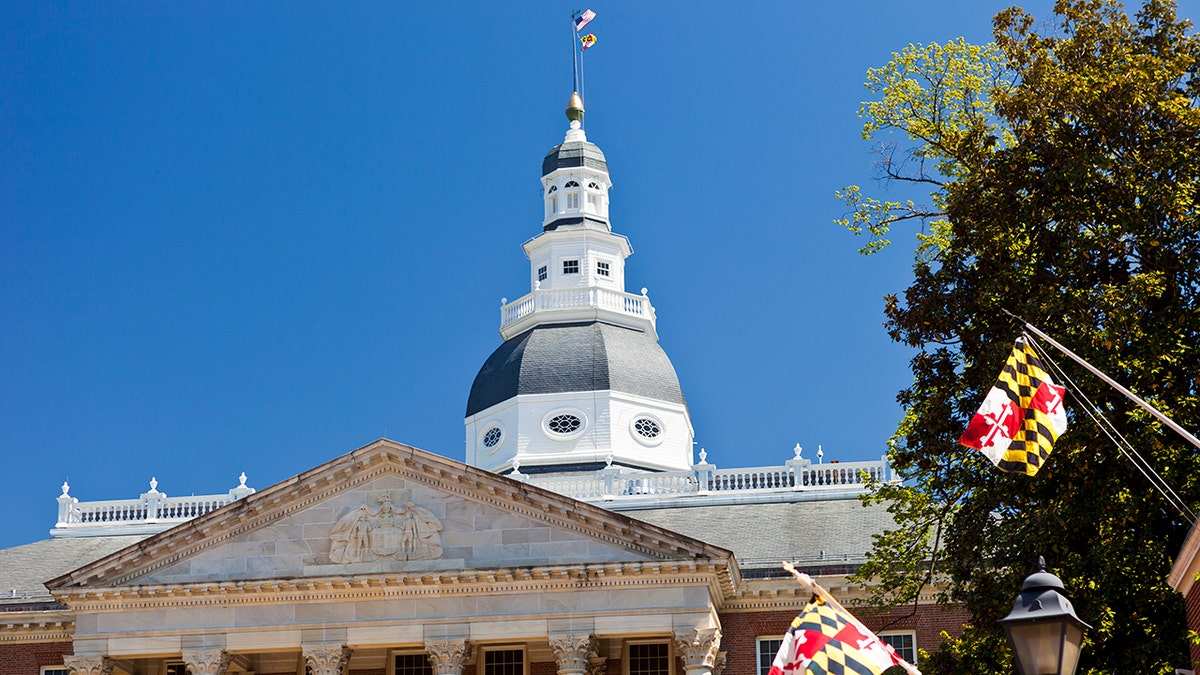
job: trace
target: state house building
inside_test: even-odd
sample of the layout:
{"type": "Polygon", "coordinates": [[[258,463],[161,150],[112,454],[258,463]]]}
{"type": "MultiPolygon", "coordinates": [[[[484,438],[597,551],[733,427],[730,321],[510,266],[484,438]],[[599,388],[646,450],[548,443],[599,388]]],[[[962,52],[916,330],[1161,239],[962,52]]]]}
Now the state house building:
{"type": "MultiPolygon", "coordinates": [[[[388,440],[378,440],[265,489],[248,488],[245,475],[227,494],[177,498],[159,491],[154,480],[139,498],[80,502],[64,483],[51,538],[0,551],[0,675],[222,675],[227,672],[272,675],[696,675],[765,673],[787,626],[810,596],[781,570],[780,561],[790,560],[844,600],[862,593],[843,577],[863,561],[873,536],[892,525],[886,510],[861,506],[864,477],[892,480],[886,461],[841,463],[806,459],[798,446],[774,467],[721,469],[694,454],[690,414],[672,364],[658,342],[655,311],[645,293],[626,292],[623,269],[632,249],[627,238],[613,231],[609,218],[610,177],[605,157],[582,130],[582,101],[571,96],[567,136],[542,161],[544,216],[540,233],[525,243],[531,292],[501,308],[501,344],[483,364],[466,398],[466,464],[388,440]]],[[[905,615],[861,617],[911,662],[917,649],[936,649],[939,630],[958,631],[966,614],[936,607],[930,599],[905,615]]]]}

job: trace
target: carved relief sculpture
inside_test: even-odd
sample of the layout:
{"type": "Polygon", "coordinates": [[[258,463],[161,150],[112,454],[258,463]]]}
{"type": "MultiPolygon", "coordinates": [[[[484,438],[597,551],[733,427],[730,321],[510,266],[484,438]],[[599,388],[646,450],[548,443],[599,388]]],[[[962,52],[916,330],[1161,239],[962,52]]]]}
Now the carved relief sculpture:
{"type": "Polygon", "coordinates": [[[392,503],[390,495],[384,494],[378,501],[380,505],[374,511],[365,504],[340,519],[330,533],[331,544],[330,558],[333,563],[351,563],[366,562],[388,557],[400,560],[424,560],[440,558],[443,551],[441,522],[433,513],[410,502],[399,508],[392,503]]]}

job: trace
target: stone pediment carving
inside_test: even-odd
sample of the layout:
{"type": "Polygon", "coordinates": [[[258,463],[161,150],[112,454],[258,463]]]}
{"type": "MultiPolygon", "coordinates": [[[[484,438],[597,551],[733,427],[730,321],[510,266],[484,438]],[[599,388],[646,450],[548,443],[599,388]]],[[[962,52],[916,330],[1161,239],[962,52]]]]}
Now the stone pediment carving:
{"type": "Polygon", "coordinates": [[[276,579],[294,585],[303,577],[305,589],[343,575],[414,575],[425,583],[425,572],[435,570],[471,577],[483,569],[495,583],[514,569],[524,576],[544,566],[642,564],[657,561],[709,561],[725,570],[722,583],[731,587],[738,582],[729,551],[614,512],[383,439],[131,546],[49,582],[47,586],[68,604],[82,602],[102,587],[109,593],[137,592],[135,588],[174,588],[168,597],[228,588],[214,583],[273,588],[276,579]]]}
{"type": "Polygon", "coordinates": [[[354,563],[367,562],[389,557],[399,560],[429,560],[441,558],[443,551],[442,535],[443,524],[431,511],[409,502],[398,508],[392,503],[391,494],[384,494],[378,499],[379,507],[372,510],[366,503],[342,517],[333,528],[330,535],[330,560],[334,563],[354,563]]]}

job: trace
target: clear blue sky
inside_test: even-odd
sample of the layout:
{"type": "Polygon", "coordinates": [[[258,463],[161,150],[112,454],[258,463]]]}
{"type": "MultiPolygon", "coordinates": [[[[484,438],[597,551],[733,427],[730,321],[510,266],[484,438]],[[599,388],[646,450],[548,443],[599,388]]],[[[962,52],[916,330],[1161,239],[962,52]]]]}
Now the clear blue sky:
{"type": "MultiPolygon", "coordinates": [[[[42,539],[53,525],[62,481],[82,500],[133,498],[155,477],[169,496],[225,492],[244,470],[260,489],[383,436],[457,459],[464,458],[463,412],[473,375],[498,343],[499,300],[528,293],[528,267],[519,245],[541,229],[540,160],[567,129],[563,110],[570,92],[569,14],[583,5],[557,3],[15,2],[0,15],[0,423],[6,478],[0,496],[0,547],[42,539]]],[[[865,72],[911,42],[987,39],[998,2],[876,0],[844,3],[625,2],[593,5],[598,45],[587,54],[587,132],[611,163],[613,227],[632,241],[628,288],[648,287],[658,312],[661,342],[675,364],[689,403],[698,443],[719,467],[781,464],[795,443],[843,461],[880,457],[900,415],[894,396],[910,380],[907,351],[890,343],[882,328],[882,296],[908,285],[913,232],[897,233],[895,250],[870,259],[859,257],[859,242],[830,222],[843,212],[833,192],[845,184],[871,185],[871,159],[856,114],[865,72]]],[[[1048,0],[1026,6],[1046,17],[1048,0]]]]}

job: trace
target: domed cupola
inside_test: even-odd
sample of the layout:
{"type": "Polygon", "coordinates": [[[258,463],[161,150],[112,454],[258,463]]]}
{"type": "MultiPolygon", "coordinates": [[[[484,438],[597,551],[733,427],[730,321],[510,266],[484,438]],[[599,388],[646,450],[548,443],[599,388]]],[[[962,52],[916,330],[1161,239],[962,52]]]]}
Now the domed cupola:
{"type": "Polygon", "coordinates": [[[500,333],[505,341],[485,362],[472,385],[466,412],[466,463],[492,471],[508,472],[518,465],[522,474],[595,470],[608,464],[650,471],[690,469],[693,433],[687,407],[673,366],[658,342],[655,313],[644,288],[639,295],[625,292],[624,262],[633,252],[626,237],[612,233],[608,210],[609,174],[604,153],[587,139],[582,127],[583,105],[574,93],[566,110],[570,125],[563,142],[546,154],[541,171],[546,210],[541,233],[523,245],[530,264],[530,294],[502,304],[500,333]]]}
{"type": "Polygon", "coordinates": [[[542,161],[542,180],[545,203],[544,230],[548,231],[564,226],[578,226],[611,232],[608,216],[608,191],[612,187],[604,154],[596,145],[587,141],[581,125],[584,111],[578,94],[573,94],[566,111],[571,125],[563,143],[552,149],[542,161]]]}

